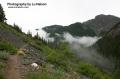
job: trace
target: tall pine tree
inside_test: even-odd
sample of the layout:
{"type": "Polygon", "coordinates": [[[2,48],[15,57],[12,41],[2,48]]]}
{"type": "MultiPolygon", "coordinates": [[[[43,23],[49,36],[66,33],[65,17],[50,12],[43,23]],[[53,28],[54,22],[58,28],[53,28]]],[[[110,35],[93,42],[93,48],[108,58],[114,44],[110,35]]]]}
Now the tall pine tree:
{"type": "Polygon", "coordinates": [[[0,3],[0,22],[6,22],[4,21],[8,19],[5,18],[5,14],[2,6],[0,3]]]}

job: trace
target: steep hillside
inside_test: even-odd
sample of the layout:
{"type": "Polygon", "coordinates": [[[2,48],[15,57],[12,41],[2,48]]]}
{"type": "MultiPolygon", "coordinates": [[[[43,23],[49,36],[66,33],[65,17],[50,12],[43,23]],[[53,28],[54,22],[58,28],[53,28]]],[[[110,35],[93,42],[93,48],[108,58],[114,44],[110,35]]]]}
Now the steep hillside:
{"type": "Polygon", "coordinates": [[[55,49],[48,46],[47,43],[40,38],[34,38],[21,32],[21,31],[16,30],[16,28],[12,26],[5,23],[0,23],[0,63],[0,79],[4,79],[4,74],[12,72],[10,71],[14,71],[15,72],[11,75],[12,74],[6,75],[5,76],[8,79],[11,77],[14,78],[14,79],[17,77],[21,77],[20,79],[60,79],[87,79],[91,78],[96,79],[111,79],[111,76],[107,73],[103,71],[95,66],[79,60],[74,53],[71,52],[69,47],[67,43],[61,43],[58,48],[55,48],[55,49]],[[35,62],[39,65],[40,69],[37,71],[31,71],[30,64],[32,63],[35,62]],[[13,66],[11,65],[12,63],[16,65],[13,66]],[[17,67],[17,70],[14,69],[17,67]],[[17,75],[19,76],[15,76],[15,74],[17,75]],[[7,69],[10,68],[12,69],[7,69]],[[4,70],[5,68],[5,72],[4,70]]]}
{"type": "Polygon", "coordinates": [[[114,72],[115,75],[113,79],[120,79],[120,75],[119,77],[120,73],[120,22],[114,26],[109,32],[105,34],[103,38],[99,40],[96,44],[97,49],[100,53],[114,61],[115,67],[114,68],[115,74],[114,72]]]}
{"type": "MultiPolygon", "coordinates": [[[[42,56],[41,55],[43,54],[40,54],[40,50],[39,50],[32,45],[31,42],[34,44],[35,44],[35,40],[34,42],[33,39],[22,32],[20,32],[17,30],[16,29],[16,28],[12,26],[2,22],[0,22],[0,72],[3,72],[3,73],[7,75],[4,77],[8,77],[6,79],[8,79],[12,76],[8,76],[7,73],[10,71],[11,74],[11,71],[7,69],[8,70],[4,72],[4,67],[5,68],[6,68],[8,63],[10,64],[11,63],[6,61],[10,58],[8,57],[14,54],[15,55],[24,55],[22,56],[21,56],[19,61],[18,60],[18,64],[20,62],[21,63],[20,69],[21,70],[20,73],[24,75],[23,76],[26,74],[27,70],[28,69],[24,69],[26,68],[26,64],[29,64],[33,62],[39,62],[39,64],[43,62],[42,56]],[[23,68],[21,68],[22,67],[23,65],[23,68]]],[[[0,79],[5,79],[2,77],[2,73],[0,75],[0,79]]],[[[16,79],[14,75],[13,74],[14,78],[13,76],[12,78],[16,79]]],[[[19,65],[15,65],[17,66],[19,65]]],[[[11,68],[13,69],[14,69],[14,68],[11,68]]],[[[14,63],[14,60],[13,61],[14,63]]],[[[14,67],[16,66],[13,66],[14,67]]]]}
{"type": "MultiPolygon", "coordinates": [[[[13,27],[4,23],[0,23],[0,39],[6,40],[12,43],[15,47],[19,48],[25,44],[25,43],[22,39],[22,34],[18,32],[14,29],[12,28],[13,27]]],[[[24,37],[24,34],[23,35],[24,37]]]]}
{"type": "Polygon", "coordinates": [[[98,48],[98,49],[100,52],[108,57],[114,57],[112,58],[116,59],[116,63],[119,67],[120,65],[120,61],[117,60],[120,60],[120,23],[119,23],[115,25],[116,26],[112,28],[109,32],[104,35],[104,37],[97,42],[98,48]]]}

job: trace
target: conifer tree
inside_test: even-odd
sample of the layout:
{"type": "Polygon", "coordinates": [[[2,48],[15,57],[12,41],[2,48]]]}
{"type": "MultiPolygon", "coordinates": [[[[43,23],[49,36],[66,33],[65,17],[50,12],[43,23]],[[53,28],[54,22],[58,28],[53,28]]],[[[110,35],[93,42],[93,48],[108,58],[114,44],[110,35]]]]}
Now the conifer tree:
{"type": "Polygon", "coordinates": [[[6,22],[4,21],[8,19],[5,18],[5,14],[2,6],[0,3],[0,22],[6,22]]]}
{"type": "Polygon", "coordinates": [[[31,37],[32,37],[32,34],[30,30],[28,30],[27,35],[31,37]]]}

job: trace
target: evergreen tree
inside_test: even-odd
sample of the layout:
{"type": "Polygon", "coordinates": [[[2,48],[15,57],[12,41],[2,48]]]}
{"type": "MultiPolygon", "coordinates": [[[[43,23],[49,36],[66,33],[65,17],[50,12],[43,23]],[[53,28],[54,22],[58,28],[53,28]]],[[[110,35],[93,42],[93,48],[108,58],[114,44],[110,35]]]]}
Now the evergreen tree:
{"type": "Polygon", "coordinates": [[[6,22],[4,21],[8,19],[5,18],[5,14],[1,4],[0,5],[0,22],[6,22]]]}
{"type": "Polygon", "coordinates": [[[18,25],[14,23],[13,26],[14,29],[19,32],[22,33],[22,27],[21,29],[18,25]]]}
{"type": "Polygon", "coordinates": [[[34,37],[34,38],[39,40],[40,38],[38,32],[37,32],[35,36],[34,37]]]}
{"type": "Polygon", "coordinates": [[[30,30],[28,30],[27,35],[31,37],[32,37],[32,32],[31,34],[30,30]]]}

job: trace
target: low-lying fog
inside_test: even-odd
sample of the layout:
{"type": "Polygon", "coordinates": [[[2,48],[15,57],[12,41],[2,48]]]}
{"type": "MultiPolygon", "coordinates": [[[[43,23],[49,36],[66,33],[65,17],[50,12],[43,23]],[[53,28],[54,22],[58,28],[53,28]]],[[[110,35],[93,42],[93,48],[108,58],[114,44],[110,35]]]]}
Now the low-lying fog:
{"type": "Polygon", "coordinates": [[[95,48],[89,46],[91,46],[97,42],[98,40],[102,38],[103,37],[96,37],[98,36],[92,37],[88,36],[78,37],[74,37],[68,33],[66,33],[65,32],[64,37],[67,42],[69,42],[70,47],[74,53],[76,53],[77,56],[81,59],[90,63],[94,64],[107,70],[111,70],[114,66],[114,64],[109,60],[105,57],[98,53],[95,49],[95,48]]]}

